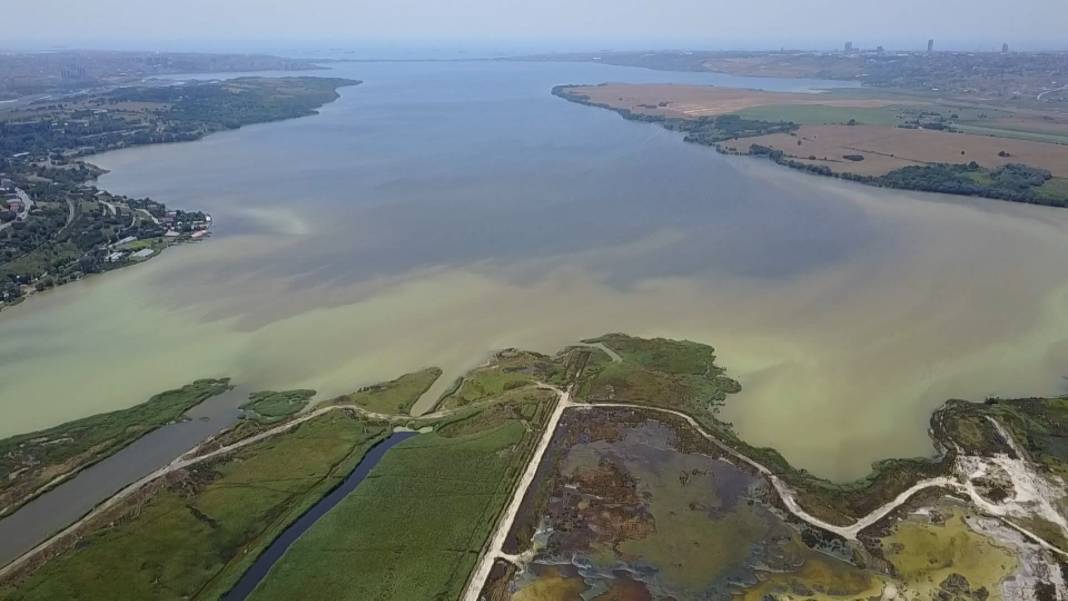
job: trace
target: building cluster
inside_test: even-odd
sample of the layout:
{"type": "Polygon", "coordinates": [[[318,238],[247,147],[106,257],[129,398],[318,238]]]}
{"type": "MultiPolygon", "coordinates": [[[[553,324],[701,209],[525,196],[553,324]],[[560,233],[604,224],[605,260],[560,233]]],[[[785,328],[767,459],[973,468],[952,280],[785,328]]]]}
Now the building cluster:
{"type": "MultiPolygon", "coordinates": [[[[853,41],[845,41],[843,48],[843,54],[882,54],[886,52],[884,46],[880,45],[873,50],[866,50],[855,45],[853,41]]],[[[935,39],[928,39],[926,47],[926,52],[930,54],[935,52],[935,39]]],[[[1003,43],[1001,47],[1001,54],[1009,54],[1009,43],[1003,43]]],[[[907,51],[899,51],[898,54],[902,53],[907,54],[907,51]]]]}
{"type": "Polygon", "coordinates": [[[166,211],[163,216],[159,219],[159,224],[168,230],[165,235],[172,237],[176,237],[183,232],[192,232],[205,231],[209,229],[211,224],[212,219],[210,215],[198,213],[188,213],[176,211],[166,211]]]}
{"type": "Polygon", "coordinates": [[[15,219],[21,219],[25,214],[27,207],[24,200],[19,194],[13,181],[6,178],[0,178],[0,211],[6,211],[13,214],[15,219]]]}
{"type": "MultiPolygon", "coordinates": [[[[164,243],[171,243],[181,239],[198,240],[207,235],[213,218],[205,213],[192,213],[176,211],[166,211],[158,220],[158,225],[166,229],[162,235],[164,243]]],[[[136,236],[128,236],[115,242],[109,246],[106,261],[112,263],[127,260],[144,260],[157,252],[152,248],[145,247],[134,250],[127,247],[140,239],[136,236]]]]}

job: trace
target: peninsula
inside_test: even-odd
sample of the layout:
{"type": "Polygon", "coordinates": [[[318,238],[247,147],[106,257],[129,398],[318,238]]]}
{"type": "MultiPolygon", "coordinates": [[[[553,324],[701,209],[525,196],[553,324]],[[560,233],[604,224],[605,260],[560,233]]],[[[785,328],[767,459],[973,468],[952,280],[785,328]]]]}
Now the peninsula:
{"type": "Polygon", "coordinates": [[[83,158],[100,152],[139,145],[196,140],[212,133],[246,125],[312,115],[318,108],[338,98],[338,88],[360,84],[355,80],[319,77],[243,77],[229,80],[151,83],[91,90],[54,99],[36,99],[0,110],[0,309],[22,301],[28,295],[90,275],[143,262],[172,244],[198,240],[209,234],[212,218],[203,212],[172,209],[150,198],[132,198],[98,189],[93,180],[104,171],[83,158]]]}
{"type": "Polygon", "coordinates": [[[1055,107],[1021,109],[998,103],[891,90],[837,89],[823,93],[785,93],[691,85],[611,84],[555,86],[552,94],[573,102],[613,110],[627,119],[652,122],[683,134],[686,141],[713,146],[723,153],[765,157],[786,166],[815,174],[840,178],[883,187],[976,196],[1061,207],[1068,206],[1068,114],[1055,107]]]}
{"type": "Polygon", "coordinates": [[[285,598],[523,600],[692,598],[785,599],[1061,599],[1066,593],[1068,458],[1064,453],[1068,398],[948,402],[930,418],[936,457],[880,461],[868,477],[852,483],[834,483],[795,468],[775,450],[750,446],[716,413],[740,387],[716,363],[712,347],[693,342],[609,334],[548,355],[509,349],[467,374],[437,400],[435,411],[415,418],[408,411],[442,373],[432,368],[309,406],[310,390],[253,394],[243,421],[106,501],[87,516],[0,570],[0,595],[22,600],[102,595],[112,598],[281,599],[285,598]],[[392,431],[417,432],[391,441],[328,512],[308,511],[351,474],[392,431]],[[297,520],[301,532],[282,554],[264,551],[297,520]],[[111,585],[116,576],[125,583],[120,592],[111,585]]]}

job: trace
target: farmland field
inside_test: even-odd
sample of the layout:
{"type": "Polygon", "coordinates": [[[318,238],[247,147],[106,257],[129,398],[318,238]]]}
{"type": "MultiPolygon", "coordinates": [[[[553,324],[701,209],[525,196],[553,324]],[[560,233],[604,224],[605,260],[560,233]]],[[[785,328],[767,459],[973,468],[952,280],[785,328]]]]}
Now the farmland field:
{"type": "Polygon", "coordinates": [[[258,442],[224,458],[197,465],[170,476],[97,520],[97,528],[25,579],[8,582],[0,590],[0,598],[11,600],[94,599],[130,600],[155,599],[213,599],[228,589],[257,554],[293,519],[345,476],[373,443],[385,436],[386,428],[364,422],[344,411],[333,411],[305,423],[290,434],[258,442]]]}
{"type": "Polygon", "coordinates": [[[827,125],[823,126],[802,126],[795,134],[771,134],[724,143],[725,147],[745,151],[752,143],[781,150],[788,155],[815,164],[826,165],[836,172],[846,172],[867,175],[881,175],[906,166],[939,162],[966,163],[973,161],[984,167],[993,168],[1012,163],[1020,163],[1045,169],[1060,177],[1068,176],[1068,147],[1037,142],[949,132],[866,126],[827,125]],[[863,161],[845,160],[844,155],[862,155],[863,161]],[[812,155],[816,160],[807,160],[812,155]]]}
{"type": "Polygon", "coordinates": [[[372,599],[403,601],[449,600],[458,598],[498,515],[511,496],[512,483],[522,470],[547,409],[547,402],[530,401],[494,405],[440,428],[437,432],[416,437],[392,449],[357,490],[325,516],[292,547],[252,596],[255,601],[304,598],[362,601],[372,599]]]}
{"type": "Polygon", "coordinates": [[[586,96],[591,104],[609,105],[617,109],[625,109],[641,113],[669,117],[692,118],[725,114],[768,105],[788,105],[792,107],[810,105],[822,107],[845,107],[857,109],[875,109],[892,105],[895,101],[876,98],[841,97],[817,94],[768,92],[757,90],[703,86],[660,84],[635,85],[631,84],[605,84],[596,86],[568,86],[569,93],[586,96]]]}

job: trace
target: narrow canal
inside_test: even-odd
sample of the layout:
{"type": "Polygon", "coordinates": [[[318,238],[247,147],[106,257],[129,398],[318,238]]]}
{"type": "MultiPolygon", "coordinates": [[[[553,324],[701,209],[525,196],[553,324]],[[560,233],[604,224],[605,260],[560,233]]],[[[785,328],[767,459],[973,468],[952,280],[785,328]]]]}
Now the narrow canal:
{"type": "Polygon", "coordinates": [[[356,489],[392,447],[416,435],[416,432],[396,432],[368,451],[363,459],[342,483],[310,508],[280,534],[256,560],[234,587],[223,597],[223,601],[242,601],[247,599],[272,568],[282,557],[291,545],[295,542],[322,517],[356,489]]]}
{"type": "Polygon", "coordinates": [[[0,520],[0,566],[6,565],[80,518],[129,484],[167,465],[177,457],[236,422],[239,417],[238,405],[248,400],[249,389],[240,386],[207,400],[187,412],[180,421],[166,425],[149,433],[111,456],[87,468],[0,520]]]}

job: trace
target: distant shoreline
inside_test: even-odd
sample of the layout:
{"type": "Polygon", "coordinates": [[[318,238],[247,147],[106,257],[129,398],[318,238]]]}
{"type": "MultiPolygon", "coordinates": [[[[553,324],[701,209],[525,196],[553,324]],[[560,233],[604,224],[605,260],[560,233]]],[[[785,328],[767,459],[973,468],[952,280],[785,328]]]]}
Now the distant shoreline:
{"type": "MultiPolygon", "coordinates": [[[[142,118],[152,124],[156,132],[146,139],[130,138],[122,131],[103,139],[102,147],[77,147],[59,167],[52,167],[53,148],[49,143],[51,132],[47,130],[37,135],[44,139],[31,142],[49,150],[10,152],[6,176],[33,192],[39,185],[42,165],[63,177],[68,194],[84,196],[80,203],[95,203],[104,216],[131,216],[128,229],[143,224],[155,235],[125,235],[116,245],[106,241],[86,252],[79,261],[93,255],[94,270],[77,271],[72,276],[54,275],[48,270],[31,279],[19,278],[17,295],[12,300],[4,295],[4,281],[0,281],[0,311],[22,304],[37,293],[94,275],[135,265],[157,257],[169,246],[208,239],[214,218],[204,213],[169,209],[164,205],[148,199],[140,200],[114,195],[89,185],[107,171],[82,158],[116,150],[165,143],[198,141],[213,133],[318,114],[318,109],[339,98],[339,88],[362,84],[356,79],[304,77],[245,77],[197,84],[197,89],[185,85],[180,91],[186,95],[193,89],[204,90],[204,99],[193,98],[187,109],[181,105],[161,104],[170,112],[161,116],[150,113],[142,118]],[[229,104],[231,95],[213,95],[216,90],[235,88],[252,97],[252,104],[229,104]],[[72,167],[88,179],[81,181],[68,177],[72,167]]],[[[98,98],[101,106],[114,106],[115,97],[131,96],[134,102],[165,102],[175,91],[170,88],[134,88],[92,94],[82,102],[91,103],[98,98]]],[[[71,226],[75,218],[74,205],[69,203],[71,212],[64,229],[71,226]]],[[[24,260],[39,249],[35,249],[11,261],[24,260]]],[[[94,110],[106,120],[109,108],[94,110]]],[[[42,188],[41,194],[55,194],[42,188]]]]}
{"type": "MultiPolygon", "coordinates": [[[[684,134],[684,141],[713,147],[722,154],[762,157],[784,166],[812,174],[853,181],[876,187],[980,197],[1057,207],[1068,207],[1068,146],[1013,138],[1017,132],[1007,131],[1003,137],[963,133],[938,112],[927,118],[924,111],[952,111],[954,106],[918,105],[916,122],[868,125],[847,116],[854,113],[887,118],[887,114],[912,109],[876,99],[819,97],[799,99],[795,94],[676,84],[600,84],[596,85],[559,85],[552,88],[553,95],[574,103],[610,110],[628,120],[653,123],[684,134]],[[820,126],[796,122],[797,116],[806,117],[821,112],[843,116],[841,122],[820,126]],[[864,140],[875,140],[888,145],[884,152],[864,140]],[[930,156],[922,159],[906,157],[925,153],[930,156]]],[[[1068,145],[1068,121],[1064,126],[1068,145]]]]}

